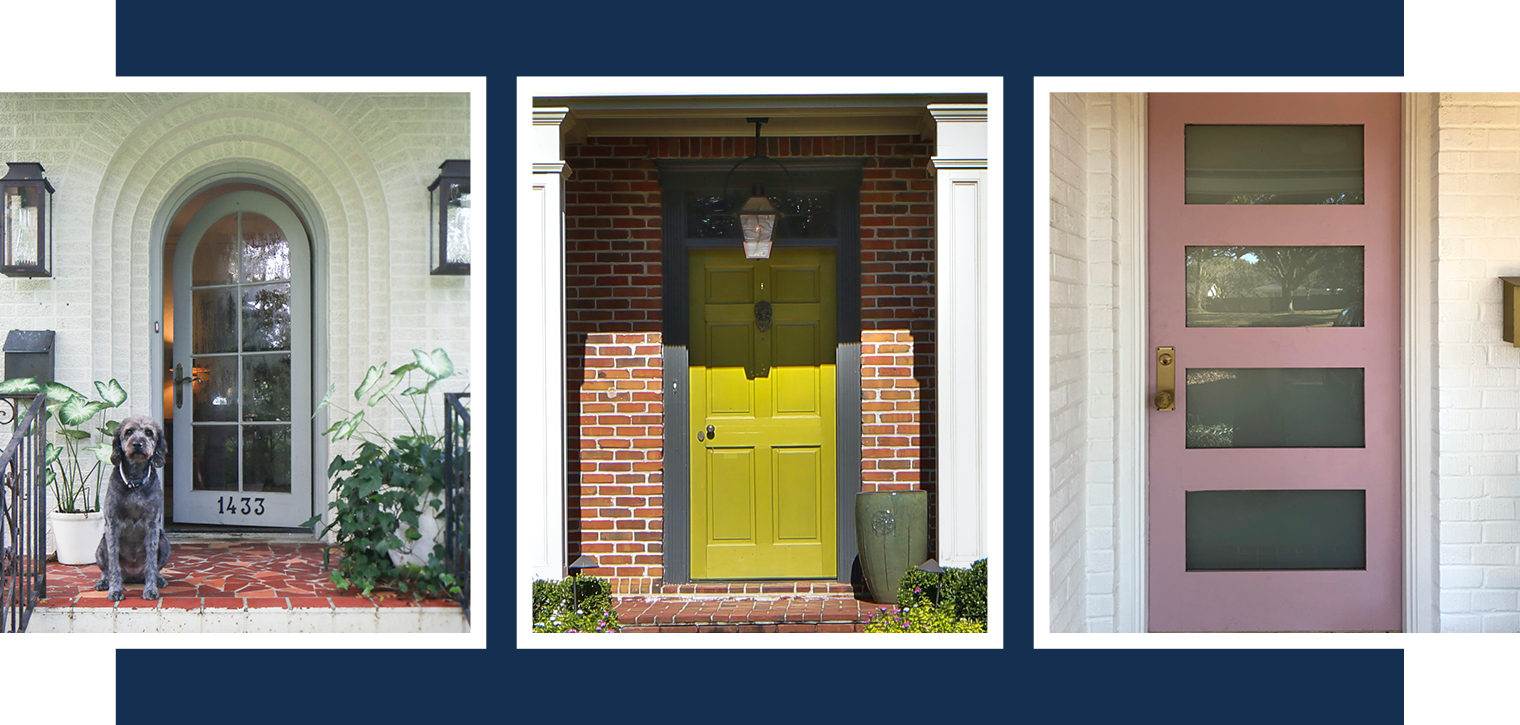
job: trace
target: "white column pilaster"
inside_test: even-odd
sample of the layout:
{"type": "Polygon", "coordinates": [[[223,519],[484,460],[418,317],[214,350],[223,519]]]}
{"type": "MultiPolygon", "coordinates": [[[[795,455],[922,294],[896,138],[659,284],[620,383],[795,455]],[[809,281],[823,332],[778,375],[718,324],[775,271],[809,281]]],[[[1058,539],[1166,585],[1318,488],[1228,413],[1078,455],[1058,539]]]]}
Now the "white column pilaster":
{"type": "MultiPolygon", "coordinates": [[[[942,565],[964,567],[988,555],[988,495],[990,487],[1001,483],[989,474],[1000,467],[992,458],[991,446],[1001,447],[1001,435],[990,437],[991,376],[999,372],[988,367],[987,359],[1001,349],[1001,289],[990,289],[988,275],[1001,273],[1001,254],[989,247],[988,200],[988,107],[984,104],[934,104],[927,107],[935,123],[936,152],[930,163],[936,178],[936,225],[937,413],[938,551],[942,565]]],[[[1000,400],[1002,386],[995,386],[1000,400]]]]}
{"type": "Polygon", "coordinates": [[[564,257],[564,177],[569,171],[563,159],[561,128],[568,115],[569,108],[534,108],[531,129],[531,183],[521,192],[517,256],[518,350],[518,502],[522,512],[519,525],[531,524],[530,567],[535,578],[558,579],[565,575],[567,544],[566,363],[564,257]]]}

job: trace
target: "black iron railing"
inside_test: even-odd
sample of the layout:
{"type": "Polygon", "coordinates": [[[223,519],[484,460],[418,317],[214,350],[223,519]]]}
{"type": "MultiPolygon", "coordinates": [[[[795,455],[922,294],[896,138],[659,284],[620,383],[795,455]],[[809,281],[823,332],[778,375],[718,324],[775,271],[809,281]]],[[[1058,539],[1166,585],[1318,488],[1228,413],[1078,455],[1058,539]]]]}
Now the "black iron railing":
{"type": "Polygon", "coordinates": [[[460,588],[457,598],[468,620],[470,612],[470,538],[469,534],[470,470],[469,447],[470,421],[469,411],[463,401],[470,393],[446,393],[445,399],[444,444],[445,484],[445,550],[447,571],[456,579],[460,588]]]}
{"type": "MultiPolygon", "coordinates": [[[[24,632],[37,602],[46,596],[46,477],[45,473],[46,419],[46,396],[36,395],[15,425],[9,442],[0,456],[0,538],[0,632],[24,632]]],[[[0,401],[0,425],[6,412],[14,422],[22,398],[8,397],[0,401]]]]}

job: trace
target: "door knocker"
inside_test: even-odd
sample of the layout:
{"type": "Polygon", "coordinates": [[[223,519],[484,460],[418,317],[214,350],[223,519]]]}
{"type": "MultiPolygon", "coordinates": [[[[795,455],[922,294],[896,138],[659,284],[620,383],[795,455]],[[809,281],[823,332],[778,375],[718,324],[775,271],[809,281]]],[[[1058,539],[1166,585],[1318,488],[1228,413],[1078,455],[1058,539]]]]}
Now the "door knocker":
{"type": "Polygon", "coordinates": [[[756,303],[754,307],[754,313],[757,327],[762,332],[767,331],[771,325],[772,319],[772,307],[770,302],[762,300],[756,303]]]}

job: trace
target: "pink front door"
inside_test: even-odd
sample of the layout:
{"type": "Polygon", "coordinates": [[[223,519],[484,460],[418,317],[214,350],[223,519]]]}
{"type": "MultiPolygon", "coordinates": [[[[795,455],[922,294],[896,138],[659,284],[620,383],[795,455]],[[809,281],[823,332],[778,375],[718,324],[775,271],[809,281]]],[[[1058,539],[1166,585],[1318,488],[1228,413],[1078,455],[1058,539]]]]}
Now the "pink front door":
{"type": "Polygon", "coordinates": [[[1397,631],[1401,629],[1400,196],[1399,168],[1400,100],[1397,94],[1153,94],[1149,100],[1149,374],[1152,396],[1169,383],[1174,387],[1170,411],[1149,404],[1149,630],[1154,631],[1397,631]],[[1159,348],[1171,348],[1171,368],[1157,366],[1159,348]]]}

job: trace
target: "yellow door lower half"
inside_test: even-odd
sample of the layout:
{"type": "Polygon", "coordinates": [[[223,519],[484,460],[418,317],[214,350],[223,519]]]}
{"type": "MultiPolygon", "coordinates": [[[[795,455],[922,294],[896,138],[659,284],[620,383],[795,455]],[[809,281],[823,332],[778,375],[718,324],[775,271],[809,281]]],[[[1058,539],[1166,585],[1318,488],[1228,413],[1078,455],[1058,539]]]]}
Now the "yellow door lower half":
{"type": "Polygon", "coordinates": [[[832,578],[836,576],[835,375],[836,324],[834,254],[832,250],[775,248],[769,260],[747,260],[740,249],[694,249],[690,254],[690,388],[692,432],[691,489],[691,578],[700,579],[832,578]]]}

